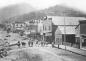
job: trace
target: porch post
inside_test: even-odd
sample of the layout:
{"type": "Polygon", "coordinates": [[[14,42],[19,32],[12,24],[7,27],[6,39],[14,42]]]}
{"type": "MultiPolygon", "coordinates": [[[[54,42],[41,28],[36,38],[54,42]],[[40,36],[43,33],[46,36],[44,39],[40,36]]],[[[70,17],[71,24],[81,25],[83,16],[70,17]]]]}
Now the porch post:
{"type": "Polygon", "coordinates": [[[82,38],[80,34],[80,50],[82,47],[82,38]]]}

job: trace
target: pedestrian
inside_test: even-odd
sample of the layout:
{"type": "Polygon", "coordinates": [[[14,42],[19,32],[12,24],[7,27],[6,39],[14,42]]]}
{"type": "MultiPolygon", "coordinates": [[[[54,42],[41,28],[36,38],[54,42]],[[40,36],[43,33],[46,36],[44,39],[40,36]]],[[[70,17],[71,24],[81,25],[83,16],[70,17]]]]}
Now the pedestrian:
{"type": "Polygon", "coordinates": [[[20,49],[20,42],[19,40],[17,44],[18,46],[20,49]]]}
{"type": "Polygon", "coordinates": [[[44,44],[41,40],[41,45],[43,48],[44,44]]]}
{"type": "Polygon", "coordinates": [[[27,44],[24,42],[22,42],[22,46],[25,46],[27,44]]]}
{"type": "Polygon", "coordinates": [[[52,47],[54,47],[54,42],[52,42],[52,47]]]}
{"type": "Polygon", "coordinates": [[[31,43],[31,47],[33,47],[33,41],[29,42],[31,43]]]}
{"type": "Polygon", "coordinates": [[[28,41],[28,44],[30,48],[30,41],[28,41]]]}
{"type": "Polygon", "coordinates": [[[59,43],[58,45],[58,50],[59,48],[59,43]]]}

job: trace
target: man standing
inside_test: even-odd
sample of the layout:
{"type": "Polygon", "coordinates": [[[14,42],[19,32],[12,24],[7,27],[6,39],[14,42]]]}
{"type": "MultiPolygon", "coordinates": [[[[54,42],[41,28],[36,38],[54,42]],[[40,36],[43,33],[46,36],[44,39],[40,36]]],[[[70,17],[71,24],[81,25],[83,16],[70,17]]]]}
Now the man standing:
{"type": "Polygon", "coordinates": [[[20,49],[20,44],[21,46],[20,41],[18,41],[18,44],[17,44],[20,49]]]}

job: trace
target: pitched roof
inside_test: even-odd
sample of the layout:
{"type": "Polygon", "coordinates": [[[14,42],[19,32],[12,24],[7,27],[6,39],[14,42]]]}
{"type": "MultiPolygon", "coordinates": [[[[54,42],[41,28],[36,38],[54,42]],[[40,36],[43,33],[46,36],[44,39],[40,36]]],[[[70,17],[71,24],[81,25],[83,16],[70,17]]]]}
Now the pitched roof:
{"type": "Polygon", "coordinates": [[[80,23],[77,23],[81,20],[86,20],[86,18],[84,17],[69,17],[57,16],[49,16],[47,17],[52,18],[52,23],[53,21],[54,25],[64,25],[64,21],[65,19],[65,24],[68,25],[78,25],[80,23]]]}
{"type": "Polygon", "coordinates": [[[75,26],[65,26],[65,28],[64,28],[64,26],[58,26],[58,29],[61,31],[61,34],[75,34],[75,26]],[[64,30],[64,29],[66,29],[64,30]]]}

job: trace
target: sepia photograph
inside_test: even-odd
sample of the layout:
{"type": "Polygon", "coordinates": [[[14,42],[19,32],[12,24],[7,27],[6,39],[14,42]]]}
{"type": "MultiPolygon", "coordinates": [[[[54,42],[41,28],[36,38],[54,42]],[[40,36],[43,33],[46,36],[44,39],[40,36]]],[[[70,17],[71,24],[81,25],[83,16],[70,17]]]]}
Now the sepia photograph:
{"type": "Polygon", "coordinates": [[[86,61],[86,0],[0,0],[0,61],[86,61]]]}

